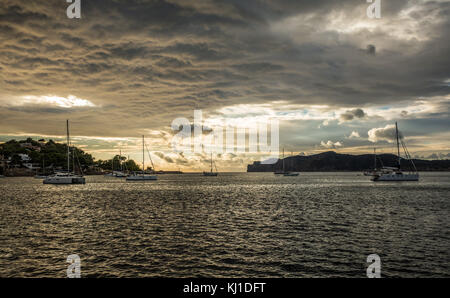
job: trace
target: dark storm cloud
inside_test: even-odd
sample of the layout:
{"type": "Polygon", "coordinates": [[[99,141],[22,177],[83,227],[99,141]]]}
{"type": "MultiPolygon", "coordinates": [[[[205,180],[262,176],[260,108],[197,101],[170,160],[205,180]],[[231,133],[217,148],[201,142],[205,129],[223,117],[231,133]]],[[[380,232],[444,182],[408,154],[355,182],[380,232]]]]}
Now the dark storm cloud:
{"type": "MultiPolygon", "coordinates": [[[[174,118],[191,116],[193,108],[201,108],[209,112],[231,105],[282,101],[292,104],[320,104],[349,109],[340,117],[343,122],[364,118],[367,105],[405,102],[449,94],[449,85],[444,83],[449,77],[450,58],[449,21],[450,3],[434,1],[413,3],[409,1],[383,1],[382,20],[373,21],[366,18],[367,1],[351,0],[346,1],[318,0],[314,1],[284,0],[272,1],[246,0],[190,1],[186,0],[124,1],[82,1],[82,18],[70,20],[64,15],[68,4],[62,0],[36,1],[19,1],[5,0],[0,3],[0,87],[2,91],[0,104],[25,95],[75,95],[95,103],[97,107],[87,110],[75,110],[71,116],[80,119],[80,132],[85,135],[126,136],[137,134],[145,128],[162,129],[168,127],[174,118]],[[380,24],[374,28],[353,29],[354,22],[380,24]],[[410,7],[415,7],[404,20],[401,16],[410,7]]],[[[33,111],[26,107],[14,107],[18,113],[9,117],[8,129],[22,130],[31,126],[23,121],[34,122],[34,128],[40,130],[38,113],[52,114],[52,109],[33,111]]]]}
{"type": "Polygon", "coordinates": [[[191,162],[181,153],[182,154],[179,153],[176,158],[171,157],[161,152],[155,152],[154,154],[164,161],[169,164],[176,164],[182,166],[187,166],[191,164],[191,162]]]}
{"type": "Polygon", "coordinates": [[[344,122],[345,121],[350,121],[354,119],[360,119],[365,117],[366,116],[365,112],[361,109],[358,108],[358,109],[351,110],[344,113],[340,115],[340,120],[344,122]]]}

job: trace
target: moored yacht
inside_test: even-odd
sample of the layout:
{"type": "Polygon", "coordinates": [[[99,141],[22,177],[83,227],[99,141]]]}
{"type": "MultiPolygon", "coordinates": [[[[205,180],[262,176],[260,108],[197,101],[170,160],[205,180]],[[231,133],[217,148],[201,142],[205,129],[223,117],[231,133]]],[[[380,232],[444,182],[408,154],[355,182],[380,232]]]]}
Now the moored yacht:
{"type": "Polygon", "coordinates": [[[36,179],[44,179],[48,177],[50,175],[46,175],[45,161],[45,157],[44,155],[42,168],[44,173],[40,174],[37,171],[36,174],[34,177],[36,179]]]}
{"type": "Polygon", "coordinates": [[[157,176],[155,175],[151,175],[147,174],[144,172],[139,172],[141,173],[136,173],[127,177],[126,180],[129,181],[144,181],[157,180],[157,176]]]}
{"type": "Polygon", "coordinates": [[[405,143],[401,140],[400,140],[398,127],[397,122],[395,123],[396,133],[395,137],[397,144],[397,151],[398,155],[397,167],[383,167],[379,170],[374,171],[371,180],[376,182],[381,181],[419,181],[419,175],[417,171],[416,167],[408,151],[405,143]],[[409,173],[404,173],[401,169],[401,167],[400,142],[403,148],[406,158],[411,163],[412,169],[409,173]]]}
{"type": "MultiPolygon", "coordinates": [[[[157,180],[157,176],[155,175],[150,175],[145,173],[145,170],[141,171],[143,172],[137,173],[135,172],[133,175],[127,176],[126,181],[152,181],[157,180]]],[[[143,154],[143,169],[145,169],[145,148],[144,150],[145,144],[145,140],[143,135],[142,137],[142,142],[143,148],[142,146],[143,154]]]]}
{"type": "Polygon", "coordinates": [[[54,175],[46,177],[43,182],[45,184],[85,184],[85,178],[82,176],[74,175],[73,173],[69,173],[61,172],[62,173],[57,173],[54,175]]]}
{"type": "Polygon", "coordinates": [[[121,171],[115,171],[113,174],[114,177],[119,178],[123,178],[128,177],[128,174],[125,173],[121,171]]]}
{"type": "MultiPolygon", "coordinates": [[[[379,172],[379,169],[377,167],[377,161],[376,148],[374,148],[374,168],[372,170],[368,170],[364,171],[363,175],[366,176],[373,176],[379,172]]],[[[381,163],[382,165],[382,162],[381,163]]]]}
{"type": "Polygon", "coordinates": [[[281,172],[280,170],[274,172],[275,175],[282,175],[286,177],[292,177],[299,176],[299,173],[297,172],[286,171],[285,168],[284,147],[283,149],[282,162],[283,167],[281,172]]]}
{"type": "Polygon", "coordinates": [[[120,170],[115,170],[114,167],[114,163],[115,157],[113,157],[111,161],[112,165],[112,168],[110,173],[107,173],[103,176],[107,177],[111,177],[122,178],[128,177],[128,175],[123,169],[122,158],[121,151],[120,149],[119,160],[119,164],[120,170]]]}
{"type": "MultiPolygon", "coordinates": [[[[43,181],[44,184],[85,184],[85,178],[81,175],[75,175],[75,173],[71,172],[70,171],[70,144],[69,125],[69,121],[68,119],[66,123],[67,129],[67,172],[59,173],[56,174],[51,176],[46,177],[43,181]]],[[[75,154],[73,151],[73,155],[75,154]]]]}
{"type": "Polygon", "coordinates": [[[417,173],[408,173],[406,174],[401,171],[397,169],[393,170],[390,170],[375,174],[372,179],[372,181],[418,181],[419,179],[419,174],[417,173]]]}
{"type": "Polygon", "coordinates": [[[128,177],[128,174],[124,172],[123,167],[121,151],[120,149],[119,160],[120,170],[118,171],[113,171],[113,176],[117,178],[123,178],[128,177]]]}
{"type": "Polygon", "coordinates": [[[203,174],[205,176],[215,176],[213,177],[218,176],[218,173],[216,172],[210,172],[204,171],[203,174]]]}
{"type": "MultiPolygon", "coordinates": [[[[216,170],[214,173],[213,168],[213,162],[212,151],[211,153],[211,159],[210,170],[209,172],[205,171],[203,173],[204,176],[218,176],[218,173],[217,168],[216,166],[216,170]]],[[[214,165],[215,167],[215,162],[214,165]]]]}

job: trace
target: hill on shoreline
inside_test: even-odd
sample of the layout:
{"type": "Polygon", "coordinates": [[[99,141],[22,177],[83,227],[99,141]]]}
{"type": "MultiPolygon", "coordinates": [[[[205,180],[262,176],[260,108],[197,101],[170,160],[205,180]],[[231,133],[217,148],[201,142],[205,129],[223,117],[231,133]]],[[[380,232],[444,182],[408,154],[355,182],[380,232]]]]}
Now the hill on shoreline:
{"type": "MultiPolygon", "coordinates": [[[[374,168],[374,155],[370,154],[358,155],[340,154],[333,151],[330,151],[308,156],[293,156],[285,158],[285,171],[295,171],[300,172],[304,171],[311,172],[354,171],[362,171],[374,168]]],[[[425,160],[413,159],[418,171],[450,171],[450,160],[425,160]]],[[[280,158],[276,164],[262,164],[258,161],[252,164],[247,166],[247,172],[272,172],[283,169],[283,162],[280,158]]],[[[377,165],[381,168],[381,161],[384,166],[396,166],[397,156],[392,154],[381,154],[377,156],[377,165]]],[[[401,160],[403,170],[408,170],[411,168],[409,160],[401,160]]]]}
{"type": "MultiPolygon", "coordinates": [[[[59,143],[55,142],[51,139],[47,141],[43,139],[37,141],[30,138],[24,140],[11,140],[0,144],[0,175],[9,174],[10,176],[33,175],[38,171],[42,173],[51,173],[57,170],[63,170],[67,169],[67,145],[63,143],[59,143]],[[45,165],[45,169],[40,168],[45,165]]],[[[114,169],[118,169],[121,163],[126,170],[134,171],[141,170],[135,161],[118,155],[112,156],[112,158],[107,160],[97,160],[90,154],[75,146],[71,146],[71,157],[75,156],[77,168],[81,167],[85,173],[92,173],[97,174],[103,171],[111,171],[114,162],[114,169]]]]}

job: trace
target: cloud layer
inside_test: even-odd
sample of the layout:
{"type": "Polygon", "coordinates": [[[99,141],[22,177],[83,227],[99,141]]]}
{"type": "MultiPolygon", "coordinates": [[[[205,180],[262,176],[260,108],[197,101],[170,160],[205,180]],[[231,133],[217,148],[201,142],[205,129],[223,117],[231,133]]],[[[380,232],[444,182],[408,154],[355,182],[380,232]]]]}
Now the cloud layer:
{"type": "Polygon", "coordinates": [[[73,122],[73,133],[81,137],[130,138],[151,132],[156,151],[168,153],[163,158],[167,164],[180,158],[169,154],[170,122],[179,116],[192,119],[193,109],[202,109],[212,125],[225,117],[240,123],[270,116],[281,119],[281,143],[298,151],[311,152],[321,147],[361,151],[367,149],[371,141],[388,139],[372,129],[386,126],[399,119],[417,152],[434,150],[449,151],[449,144],[441,141],[449,126],[450,32],[450,3],[446,1],[383,1],[381,20],[373,20],[366,17],[367,1],[351,0],[344,1],[236,0],[180,0],[82,1],[82,19],[68,19],[65,12],[68,5],[64,0],[3,0],[0,4],[0,135],[63,135],[64,120],[69,117],[73,122]],[[419,135],[431,138],[428,148],[416,145],[419,135]],[[349,134],[354,137],[342,142],[349,134]]]}

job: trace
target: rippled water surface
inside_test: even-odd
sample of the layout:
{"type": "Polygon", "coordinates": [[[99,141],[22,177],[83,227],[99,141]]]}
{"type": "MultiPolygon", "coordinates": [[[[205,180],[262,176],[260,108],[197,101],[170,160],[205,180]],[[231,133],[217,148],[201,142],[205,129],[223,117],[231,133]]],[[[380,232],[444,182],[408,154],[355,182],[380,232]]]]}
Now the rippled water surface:
{"type": "Polygon", "coordinates": [[[41,180],[30,178],[0,178],[0,277],[65,277],[68,264],[65,259],[72,253],[81,256],[81,273],[83,277],[366,277],[366,257],[373,252],[381,256],[383,277],[450,277],[450,173],[423,173],[420,182],[386,183],[374,183],[358,173],[303,173],[298,177],[279,177],[269,173],[241,173],[236,174],[221,174],[217,177],[204,177],[198,174],[160,175],[158,181],[128,183],[117,178],[87,177],[87,184],[65,186],[43,185],[41,180]]]}

